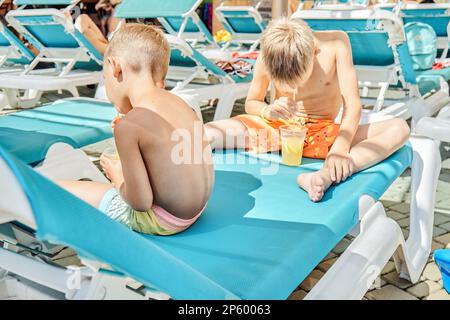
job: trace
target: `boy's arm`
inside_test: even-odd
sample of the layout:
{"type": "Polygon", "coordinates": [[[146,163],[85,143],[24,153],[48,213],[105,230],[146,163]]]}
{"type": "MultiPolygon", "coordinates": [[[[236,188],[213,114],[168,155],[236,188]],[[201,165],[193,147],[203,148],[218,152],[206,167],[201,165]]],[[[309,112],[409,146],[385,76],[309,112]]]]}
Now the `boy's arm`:
{"type": "Polygon", "coordinates": [[[137,129],[134,125],[125,119],[123,119],[115,126],[115,141],[120,156],[120,160],[122,167],[122,174],[118,174],[110,179],[123,198],[132,208],[138,211],[145,211],[151,208],[153,204],[153,192],[146,167],[140,151],[137,129]]]}
{"type": "Polygon", "coordinates": [[[350,149],[360,121],[362,107],[359,95],[358,83],[356,71],[354,67],[350,42],[348,38],[347,34],[339,32],[336,44],[336,61],[337,75],[344,105],[342,120],[339,134],[331,149],[326,161],[326,165],[330,168],[331,177],[333,181],[338,183],[347,179],[354,171],[353,164],[349,155],[350,149]]]}
{"type": "Polygon", "coordinates": [[[270,78],[263,63],[261,56],[258,56],[254,70],[253,79],[248,94],[245,105],[245,110],[247,114],[261,116],[264,111],[264,117],[270,120],[275,120],[279,118],[287,120],[292,117],[287,104],[283,101],[275,101],[273,105],[268,105],[265,101],[265,99],[270,82],[270,78]]]}

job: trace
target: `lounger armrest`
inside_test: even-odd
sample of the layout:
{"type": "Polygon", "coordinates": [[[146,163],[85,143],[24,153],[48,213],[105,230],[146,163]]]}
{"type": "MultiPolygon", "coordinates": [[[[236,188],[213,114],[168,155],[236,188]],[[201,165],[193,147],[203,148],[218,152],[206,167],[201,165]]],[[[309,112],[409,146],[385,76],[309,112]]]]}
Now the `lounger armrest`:
{"type": "Polygon", "coordinates": [[[437,140],[445,142],[450,142],[450,119],[425,117],[420,120],[417,124],[416,130],[417,134],[431,138],[437,140]]]}

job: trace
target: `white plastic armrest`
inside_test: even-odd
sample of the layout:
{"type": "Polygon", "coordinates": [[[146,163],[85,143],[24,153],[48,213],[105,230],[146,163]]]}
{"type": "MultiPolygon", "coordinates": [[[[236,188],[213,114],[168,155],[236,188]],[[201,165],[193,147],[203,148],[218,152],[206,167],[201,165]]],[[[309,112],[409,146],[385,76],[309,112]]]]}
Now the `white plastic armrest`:
{"type": "Polygon", "coordinates": [[[445,142],[450,142],[450,119],[425,117],[419,120],[417,124],[416,129],[417,134],[431,138],[437,140],[445,142]]]}

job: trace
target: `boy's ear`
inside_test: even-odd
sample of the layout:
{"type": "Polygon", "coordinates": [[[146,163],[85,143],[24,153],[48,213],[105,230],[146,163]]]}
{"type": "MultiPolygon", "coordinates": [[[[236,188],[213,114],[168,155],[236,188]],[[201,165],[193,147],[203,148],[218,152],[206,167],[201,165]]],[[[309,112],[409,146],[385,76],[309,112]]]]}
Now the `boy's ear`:
{"type": "Polygon", "coordinates": [[[108,62],[110,65],[112,69],[114,78],[116,78],[119,82],[121,79],[122,73],[122,69],[121,65],[118,60],[113,57],[108,57],[108,62]]]}

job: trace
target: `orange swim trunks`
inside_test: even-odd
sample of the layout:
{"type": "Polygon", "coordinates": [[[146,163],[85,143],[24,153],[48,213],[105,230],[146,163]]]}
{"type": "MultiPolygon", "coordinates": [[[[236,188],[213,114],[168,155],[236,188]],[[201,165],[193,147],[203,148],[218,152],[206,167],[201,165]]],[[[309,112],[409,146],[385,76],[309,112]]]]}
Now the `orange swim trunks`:
{"type": "MultiPolygon", "coordinates": [[[[243,123],[249,131],[249,140],[247,148],[253,152],[262,153],[279,151],[281,147],[281,137],[278,129],[286,123],[279,121],[272,121],[263,119],[259,116],[245,114],[234,117],[243,123]]],[[[301,117],[300,122],[308,129],[304,147],[303,156],[310,158],[322,159],[326,158],[331,147],[335,141],[339,133],[340,125],[331,120],[314,119],[307,117],[301,117]]]]}

